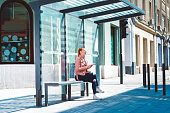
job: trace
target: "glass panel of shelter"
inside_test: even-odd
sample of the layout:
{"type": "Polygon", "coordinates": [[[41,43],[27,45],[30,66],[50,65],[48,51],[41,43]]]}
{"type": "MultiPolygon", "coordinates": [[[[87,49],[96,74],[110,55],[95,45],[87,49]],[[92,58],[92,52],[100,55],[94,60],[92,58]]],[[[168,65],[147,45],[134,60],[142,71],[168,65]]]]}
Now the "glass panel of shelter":
{"type": "Polygon", "coordinates": [[[69,81],[71,77],[72,78],[74,79],[74,75],[75,61],[77,57],[77,54],[78,48],[83,47],[84,47],[83,42],[83,23],[82,19],[80,19],[76,17],[70,15],[66,15],[66,41],[67,49],[66,47],[67,53],[67,71],[68,79],[69,81]]]}
{"type": "MultiPolygon", "coordinates": [[[[41,39],[40,37],[41,46],[40,48],[42,52],[41,55],[41,66],[42,82],[42,86],[44,87],[44,84],[46,82],[56,82],[61,81],[63,74],[61,74],[65,72],[65,70],[62,70],[66,67],[61,68],[62,66],[61,67],[62,62],[65,62],[63,55],[64,54],[62,49],[64,42],[64,37],[63,28],[64,30],[63,21],[63,14],[52,9],[47,7],[41,6],[40,9],[42,13],[40,14],[41,22],[41,26],[40,24],[41,30],[41,39]]],[[[49,96],[51,102],[54,99],[60,100],[61,88],[62,87],[54,87],[49,89],[49,96]]],[[[43,88],[42,89],[44,94],[44,88],[43,88]]]]}
{"type": "Polygon", "coordinates": [[[88,9],[80,10],[82,11],[71,12],[70,14],[77,16],[81,16],[89,14],[97,13],[105,11],[117,9],[127,7],[127,5],[121,2],[116,3],[112,4],[96,7],[88,9]]]}
{"type": "Polygon", "coordinates": [[[43,6],[47,6],[55,9],[59,11],[62,10],[66,9],[80,6],[85,5],[91,4],[94,3],[104,1],[108,1],[106,0],[64,0],[64,1],[53,3],[45,5],[43,6]]]}
{"type": "MultiPolygon", "coordinates": [[[[85,45],[82,41],[89,37],[90,38],[85,41],[89,40],[91,45],[89,49],[87,45],[87,51],[90,53],[87,55],[87,59],[88,61],[88,56],[92,58],[89,59],[89,64],[97,62],[94,60],[97,54],[96,53],[98,52],[98,45],[96,46],[93,45],[98,41],[98,38],[95,37],[96,35],[97,24],[96,24],[92,22],[91,23],[85,22],[88,23],[85,28],[90,30],[85,30],[84,39],[83,38],[83,20],[69,14],[66,14],[66,18],[65,16],[66,22],[66,49],[67,53],[66,54],[67,66],[67,80],[70,80],[70,78],[74,78],[74,72],[75,62],[77,55],[77,51],[79,47],[84,47],[85,45]],[[93,52],[95,48],[97,51],[93,52]]],[[[51,64],[52,64],[52,59],[54,59],[51,54],[52,54],[50,47],[51,48],[52,45],[48,45],[52,42],[50,38],[49,40],[46,39],[51,37],[51,35],[49,33],[52,31],[47,29],[47,28],[51,28],[47,26],[42,29],[42,48],[42,49],[44,52],[42,55],[43,63],[48,62],[51,64]],[[48,30],[48,33],[47,33],[43,32],[43,30],[48,30]],[[46,48],[50,49],[48,50],[50,52],[47,52],[46,48]],[[49,34],[48,36],[44,36],[48,34],[49,34]],[[49,59],[51,61],[46,61],[49,59]],[[43,47],[43,45],[45,46],[47,47],[43,47]],[[49,57],[49,58],[46,57],[50,56],[49,57]],[[49,53],[48,55],[46,54],[49,53]]],[[[58,3],[48,4],[41,7],[41,10],[43,10],[43,13],[41,17],[44,21],[44,22],[43,21],[41,26],[46,23],[45,21],[49,21],[52,19],[50,18],[47,19],[47,16],[50,16],[52,12],[56,12],[59,13],[57,9],[55,7],[59,8],[59,7],[63,7],[61,6],[58,7],[58,5],[62,5],[60,4],[63,2],[58,2],[58,3]],[[47,10],[44,9],[49,9],[47,10]],[[44,14],[44,18],[43,16],[44,14]],[[54,11],[51,11],[52,10],[54,11]]],[[[44,72],[42,71],[43,74],[47,76],[52,72],[54,72],[54,70],[47,70],[51,72],[50,73],[46,74],[45,71],[44,72]]],[[[65,37],[63,36],[61,36],[59,40],[62,40],[62,37],[65,37]]],[[[95,69],[95,65],[93,70],[96,72],[95,69]]],[[[59,66],[61,69],[61,71],[63,67],[59,66]]],[[[53,14],[55,15],[56,18],[57,16],[57,14],[53,14]]],[[[63,42],[61,42],[57,44],[61,44],[63,42]]],[[[57,75],[49,75],[51,76],[55,76],[57,75]]],[[[65,33],[60,33],[63,35],[65,33]]],[[[55,31],[55,28],[52,29],[55,31]]],[[[59,65],[61,65],[61,60],[60,63],[59,65]]],[[[66,76],[66,75],[62,75],[62,76],[66,76]]],[[[47,80],[43,78],[45,77],[42,78],[45,80],[47,80]]],[[[63,5],[65,6],[66,5],[62,4],[63,5]]],[[[54,73],[57,74],[57,73],[58,72],[54,73]]],[[[58,75],[60,76],[59,73],[58,75]]],[[[60,78],[59,81],[61,80],[60,78]]],[[[62,14],[61,12],[60,14],[62,14]]],[[[61,30],[59,31],[61,32],[61,30]]],[[[59,52],[61,52],[60,50],[59,52]]],[[[65,60],[64,58],[63,60],[65,60]]],[[[44,69],[42,68],[44,70],[46,70],[44,69]]],[[[54,81],[53,79],[52,81],[54,81]]],[[[55,25],[55,22],[54,23],[55,25]]]]}
{"type": "Polygon", "coordinates": [[[43,51],[42,54],[42,66],[43,82],[53,82],[60,81],[61,79],[61,55],[63,54],[61,51],[61,44],[62,36],[61,32],[63,28],[61,25],[63,14],[55,11],[53,10],[42,6],[41,9],[44,12],[42,13],[41,14],[41,50],[43,51]]]}
{"type": "Polygon", "coordinates": [[[67,9],[69,14],[77,17],[81,17],[86,15],[95,14],[93,17],[88,18],[88,20],[96,22],[102,20],[112,18],[124,16],[126,15],[137,14],[139,15],[139,11],[131,7],[125,3],[117,0],[118,1],[114,1],[107,3],[106,2],[109,2],[106,0],[65,0],[63,1],[54,3],[45,5],[45,6],[56,9],[57,10],[61,12],[62,12],[67,9]],[[83,9],[80,8],[80,10],[70,11],[68,11],[72,9],[70,8],[76,8],[80,6],[83,7],[86,5],[95,4],[100,2],[105,2],[107,4],[105,5],[103,5],[99,4],[95,5],[91,8],[87,8],[83,9]],[[112,13],[114,9],[115,11],[116,9],[120,9],[120,11],[112,13]],[[99,13],[102,13],[102,15],[96,16],[94,16],[99,13]],[[108,11],[107,13],[103,13],[101,12],[105,12],[108,11]]]}

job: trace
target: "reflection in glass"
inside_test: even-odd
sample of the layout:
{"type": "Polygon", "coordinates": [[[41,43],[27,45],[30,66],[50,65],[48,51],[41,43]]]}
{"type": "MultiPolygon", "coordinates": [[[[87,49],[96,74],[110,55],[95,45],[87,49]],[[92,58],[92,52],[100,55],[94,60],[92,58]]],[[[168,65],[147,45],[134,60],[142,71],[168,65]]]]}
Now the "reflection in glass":
{"type": "Polygon", "coordinates": [[[67,47],[67,62],[68,70],[67,68],[68,81],[70,78],[74,78],[74,73],[75,61],[77,57],[77,54],[78,48],[83,47],[83,22],[82,20],[77,18],[70,15],[66,15],[66,22],[67,24],[66,29],[66,33],[67,41],[66,39],[67,47]]]}

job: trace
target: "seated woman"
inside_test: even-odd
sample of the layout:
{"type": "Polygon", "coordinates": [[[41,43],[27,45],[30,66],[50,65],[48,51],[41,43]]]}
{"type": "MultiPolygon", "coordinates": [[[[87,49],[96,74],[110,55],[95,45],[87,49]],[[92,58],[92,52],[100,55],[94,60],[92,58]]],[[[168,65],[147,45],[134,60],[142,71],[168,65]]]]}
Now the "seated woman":
{"type": "Polygon", "coordinates": [[[91,68],[94,64],[88,65],[87,64],[87,63],[84,57],[86,54],[86,52],[84,48],[80,48],[78,49],[78,53],[75,63],[75,70],[74,70],[76,75],[75,78],[78,82],[79,80],[82,81],[86,82],[90,82],[92,83],[93,95],[94,93],[93,99],[95,99],[99,100],[100,98],[96,96],[96,91],[102,93],[105,91],[102,91],[99,87],[97,79],[95,74],[94,74],[89,71],[86,71],[91,68]]]}

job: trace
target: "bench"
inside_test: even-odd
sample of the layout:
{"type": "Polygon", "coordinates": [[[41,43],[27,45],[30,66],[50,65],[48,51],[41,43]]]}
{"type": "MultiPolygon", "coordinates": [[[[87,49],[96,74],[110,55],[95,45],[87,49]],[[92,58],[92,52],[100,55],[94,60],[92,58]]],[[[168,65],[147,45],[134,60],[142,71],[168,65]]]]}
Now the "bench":
{"type": "MultiPolygon", "coordinates": [[[[65,89],[68,89],[68,99],[70,102],[71,98],[71,85],[74,84],[78,84],[85,83],[86,87],[86,93],[88,97],[89,95],[88,86],[88,82],[78,81],[66,81],[62,82],[54,82],[44,83],[45,85],[45,106],[48,106],[48,87],[51,86],[59,86],[60,85],[68,87],[67,86],[69,87],[65,89]]],[[[81,91],[81,96],[84,96],[84,91],[81,91]]]]}

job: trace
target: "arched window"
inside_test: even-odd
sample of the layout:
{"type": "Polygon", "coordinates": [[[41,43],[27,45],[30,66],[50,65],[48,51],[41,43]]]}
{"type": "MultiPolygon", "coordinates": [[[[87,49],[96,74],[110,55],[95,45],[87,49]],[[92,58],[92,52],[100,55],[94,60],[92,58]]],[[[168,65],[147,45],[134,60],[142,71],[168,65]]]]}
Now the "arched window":
{"type": "Polygon", "coordinates": [[[33,14],[31,9],[27,3],[22,0],[8,0],[2,4],[0,11],[0,63],[3,64],[19,64],[30,63],[30,64],[34,63],[33,46],[33,14]]]}

